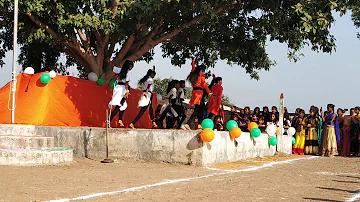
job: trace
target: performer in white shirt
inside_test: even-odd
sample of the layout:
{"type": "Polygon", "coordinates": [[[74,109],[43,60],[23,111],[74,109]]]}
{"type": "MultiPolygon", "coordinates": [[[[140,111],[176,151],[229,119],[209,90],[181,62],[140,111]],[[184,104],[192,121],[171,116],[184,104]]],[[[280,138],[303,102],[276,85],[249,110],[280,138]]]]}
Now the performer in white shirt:
{"type": "Polygon", "coordinates": [[[125,109],[127,108],[127,104],[126,100],[127,98],[130,94],[130,88],[129,83],[131,79],[131,71],[134,66],[134,64],[132,61],[126,60],[122,68],[114,67],[113,71],[116,73],[115,78],[117,82],[116,86],[114,87],[112,99],[109,104],[109,105],[111,109],[114,104],[116,106],[114,110],[111,113],[109,122],[107,123],[110,128],[110,123],[113,118],[120,112],[118,122],[121,127],[124,126],[122,120],[124,113],[125,109]]]}
{"type": "Polygon", "coordinates": [[[153,128],[157,127],[156,123],[154,119],[154,111],[152,107],[152,101],[153,95],[152,93],[154,89],[154,82],[153,78],[154,78],[156,74],[154,65],[153,68],[148,70],[146,75],[141,79],[140,79],[139,83],[142,87],[143,93],[139,100],[138,105],[138,107],[142,107],[141,108],[138,114],[134,120],[133,120],[129,126],[133,129],[136,122],[140,119],[147,109],[149,109],[150,119],[152,120],[153,128]]]}
{"type": "MultiPolygon", "coordinates": [[[[169,84],[167,90],[167,94],[166,98],[165,103],[162,107],[160,111],[161,116],[160,117],[156,122],[157,125],[161,128],[163,128],[163,121],[168,113],[171,113],[173,117],[173,119],[175,119],[179,116],[173,107],[174,106],[175,106],[177,95],[177,90],[180,86],[179,85],[179,81],[177,80],[172,80],[169,84]]],[[[167,125],[166,128],[170,128],[173,126],[171,125],[167,125]]],[[[171,121],[171,124],[175,123],[173,122],[175,121],[171,121]]]]}
{"type": "Polygon", "coordinates": [[[180,129],[182,124],[185,120],[186,119],[185,108],[183,104],[185,93],[185,80],[179,80],[180,86],[177,91],[177,97],[175,105],[173,106],[178,115],[177,121],[178,121],[177,125],[177,129],[180,129]]]}

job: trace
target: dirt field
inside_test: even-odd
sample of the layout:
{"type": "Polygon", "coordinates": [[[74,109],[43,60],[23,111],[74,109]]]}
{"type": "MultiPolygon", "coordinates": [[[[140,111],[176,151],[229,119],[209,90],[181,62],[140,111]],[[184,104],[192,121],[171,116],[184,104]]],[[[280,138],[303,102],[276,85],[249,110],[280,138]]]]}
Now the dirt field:
{"type": "Polygon", "coordinates": [[[98,160],[80,159],[75,159],[76,163],[66,166],[24,167],[0,167],[0,201],[42,201],[53,200],[64,201],[85,199],[84,201],[178,201],[245,201],[327,201],[338,202],[353,198],[348,201],[359,201],[360,197],[355,200],[360,191],[360,158],[313,158],[293,156],[287,157],[276,157],[255,159],[234,163],[217,165],[212,168],[203,168],[178,165],[148,163],[127,161],[121,161],[111,164],[101,164],[98,160]]]}

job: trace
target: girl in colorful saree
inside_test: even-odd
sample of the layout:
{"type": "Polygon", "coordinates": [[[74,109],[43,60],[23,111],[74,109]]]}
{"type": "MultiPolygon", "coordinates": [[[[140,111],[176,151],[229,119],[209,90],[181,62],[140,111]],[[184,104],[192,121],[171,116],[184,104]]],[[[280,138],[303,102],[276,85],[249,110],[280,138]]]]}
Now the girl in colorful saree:
{"type": "Polygon", "coordinates": [[[326,129],[324,133],[323,144],[321,154],[322,157],[327,156],[332,157],[337,154],[337,144],[340,140],[340,133],[337,115],[334,113],[334,109],[335,105],[331,104],[327,104],[328,115],[325,117],[323,114],[321,109],[321,111],[322,117],[323,115],[323,120],[325,120],[326,129]]]}
{"type": "Polygon", "coordinates": [[[299,113],[299,117],[295,119],[296,132],[295,136],[296,140],[292,151],[293,154],[297,154],[304,155],[305,137],[305,114],[304,110],[301,109],[299,113]]]}
{"type": "Polygon", "coordinates": [[[311,109],[310,111],[310,115],[306,120],[306,129],[305,148],[305,154],[315,155],[318,154],[319,150],[318,137],[317,131],[319,124],[319,119],[316,115],[315,113],[315,109],[311,109]]]}

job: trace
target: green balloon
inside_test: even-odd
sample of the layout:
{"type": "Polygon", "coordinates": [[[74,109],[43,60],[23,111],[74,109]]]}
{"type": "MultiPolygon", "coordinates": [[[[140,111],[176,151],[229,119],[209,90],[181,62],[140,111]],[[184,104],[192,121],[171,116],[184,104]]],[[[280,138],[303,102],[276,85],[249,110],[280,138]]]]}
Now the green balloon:
{"type": "Polygon", "coordinates": [[[115,86],[115,80],[111,79],[113,80],[110,80],[109,85],[110,88],[114,88],[115,86]]]}
{"type": "Polygon", "coordinates": [[[237,122],[233,120],[229,120],[226,125],[227,130],[229,131],[234,128],[237,127],[238,127],[238,123],[237,122]]]}
{"type": "Polygon", "coordinates": [[[294,145],[296,141],[296,140],[293,136],[292,138],[292,144],[294,145]]]}
{"type": "Polygon", "coordinates": [[[255,138],[260,136],[261,134],[261,130],[258,128],[253,128],[250,133],[251,137],[254,137],[255,138]]]}
{"type": "Polygon", "coordinates": [[[104,85],[105,82],[104,79],[100,78],[97,80],[97,84],[100,86],[104,85]]]}
{"type": "Polygon", "coordinates": [[[205,128],[213,129],[214,128],[214,124],[212,120],[207,118],[208,119],[205,119],[203,120],[201,125],[202,127],[202,129],[207,129],[205,128]]]}
{"type": "Polygon", "coordinates": [[[277,145],[278,141],[279,140],[275,137],[273,136],[269,139],[269,143],[272,147],[273,146],[277,145]]]}
{"type": "Polygon", "coordinates": [[[41,83],[46,84],[51,80],[51,78],[49,74],[47,73],[43,73],[40,77],[40,79],[41,83]]]}

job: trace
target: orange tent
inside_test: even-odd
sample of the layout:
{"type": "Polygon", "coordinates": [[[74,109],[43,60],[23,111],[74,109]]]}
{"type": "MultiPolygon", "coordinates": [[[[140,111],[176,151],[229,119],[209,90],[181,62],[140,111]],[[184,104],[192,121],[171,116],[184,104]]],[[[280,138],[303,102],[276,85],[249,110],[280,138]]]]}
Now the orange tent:
{"type": "MultiPolygon", "coordinates": [[[[108,109],[108,104],[112,96],[112,90],[107,83],[101,87],[95,82],[80,79],[75,77],[58,75],[47,84],[41,84],[40,79],[41,73],[31,75],[22,73],[17,76],[16,104],[15,115],[15,124],[37,125],[52,126],[78,126],[105,127],[106,113],[106,109],[108,109]]],[[[5,124],[11,123],[11,112],[8,107],[11,107],[10,90],[10,82],[0,89],[0,123],[5,124]]],[[[136,106],[142,93],[140,90],[131,89],[131,94],[127,100],[128,106],[124,114],[124,123],[127,127],[138,113],[140,109],[136,106]]],[[[135,127],[142,128],[150,128],[152,124],[150,120],[148,110],[139,121],[135,125],[135,127]]],[[[118,118],[116,116],[112,121],[112,126],[116,126],[118,118]]],[[[153,109],[156,109],[156,96],[153,96],[153,109]]]]}

